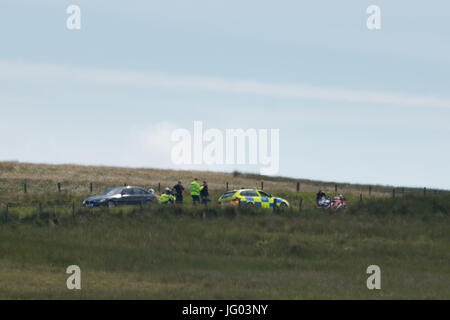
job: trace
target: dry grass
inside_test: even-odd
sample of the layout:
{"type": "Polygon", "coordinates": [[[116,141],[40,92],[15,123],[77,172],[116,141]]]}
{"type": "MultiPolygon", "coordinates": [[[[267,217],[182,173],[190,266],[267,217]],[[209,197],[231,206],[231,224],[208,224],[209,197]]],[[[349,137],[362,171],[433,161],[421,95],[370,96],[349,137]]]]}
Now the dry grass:
{"type": "MultiPolygon", "coordinates": [[[[328,182],[280,177],[271,177],[254,174],[248,174],[236,172],[232,173],[227,173],[204,171],[170,170],[146,168],[131,168],[99,166],[34,164],[15,162],[0,162],[0,191],[10,193],[23,192],[23,183],[27,183],[28,192],[54,192],[57,188],[56,184],[60,182],[64,191],[75,193],[87,193],[92,182],[95,193],[109,187],[127,184],[151,188],[155,188],[160,184],[162,188],[166,186],[173,186],[180,179],[186,187],[195,176],[201,180],[207,180],[211,191],[220,192],[225,190],[227,181],[230,189],[245,187],[261,187],[261,181],[264,181],[264,189],[273,192],[282,191],[295,193],[298,181],[302,193],[309,193],[316,192],[320,187],[328,193],[333,193],[335,189],[335,182],[328,182]]],[[[369,191],[369,185],[361,185],[338,183],[338,192],[367,195],[369,191]]],[[[372,186],[372,196],[386,196],[392,194],[392,187],[384,186],[372,186]]],[[[421,192],[421,190],[405,188],[405,192],[421,192]]]]}

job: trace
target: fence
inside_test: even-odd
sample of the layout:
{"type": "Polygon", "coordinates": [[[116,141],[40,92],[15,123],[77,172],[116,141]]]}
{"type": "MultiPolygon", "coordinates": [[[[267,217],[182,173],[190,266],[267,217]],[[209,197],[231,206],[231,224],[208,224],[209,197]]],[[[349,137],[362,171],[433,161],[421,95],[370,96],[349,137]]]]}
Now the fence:
{"type": "MultiPolygon", "coordinates": [[[[65,201],[56,203],[48,202],[38,201],[31,203],[25,204],[18,202],[12,202],[0,203],[0,221],[7,223],[10,219],[21,220],[32,218],[48,219],[49,223],[55,224],[58,223],[59,216],[63,213],[66,217],[71,215],[74,220],[78,214],[87,215],[93,214],[96,210],[92,211],[90,207],[86,207],[82,205],[81,201],[65,201]]],[[[286,212],[302,212],[305,208],[305,204],[310,208],[316,208],[315,197],[312,195],[308,196],[299,192],[291,202],[291,206],[286,212]]],[[[359,209],[365,198],[371,197],[360,193],[358,198],[354,194],[351,200],[348,204],[359,209]]],[[[400,198],[408,194],[404,188],[395,189],[392,189],[392,198],[400,198]]],[[[423,188],[419,194],[425,197],[440,193],[435,190],[430,190],[423,188]]],[[[207,208],[211,209],[219,207],[217,203],[212,203],[204,206],[199,204],[197,208],[207,208]]],[[[274,213],[285,212],[285,208],[281,208],[278,206],[273,206],[274,213]]],[[[139,206],[141,210],[149,206],[141,202],[139,206]]],[[[110,209],[106,207],[100,210],[102,215],[110,209]]],[[[188,206],[183,208],[182,212],[186,208],[191,212],[188,206]]],[[[135,206],[128,210],[135,210],[135,206]]],[[[157,207],[165,207],[162,204],[157,207]]],[[[201,214],[205,217],[205,211],[201,214]]],[[[180,207],[176,205],[170,207],[180,207]]]]}
{"type": "MultiPolygon", "coordinates": [[[[382,186],[377,186],[351,185],[347,184],[341,185],[334,183],[333,190],[335,194],[339,193],[343,193],[352,188],[354,194],[356,190],[360,190],[356,193],[365,194],[372,197],[373,192],[386,195],[391,194],[394,198],[397,196],[403,196],[407,194],[423,194],[424,196],[428,194],[436,194],[450,191],[422,188],[424,189],[399,187],[395,188],[382,186]]],[[[56,182],[54,191],[59,193],[63,192],[72,191],[65,188],[62,182],[56,182]]],[[[292,190],[294,190],[298,193],[302,193],[302,185],[300,181],[292,182],[292,190]]],[[[330,183],[325,183],[322,185],[318,184],[316,189],[324,189],[328,191],[330,190],[330,183]]],[[[89,193],[93,193],[95,184],[92,182],[86,184],[86,190],[89,190],[89,193]]],[[[29,193],[29,183],[23,183],[23,193],[25,194],[29,193]]],[[[230,187],[230,183],[226,180],[223,191],[234,190],[230,187]]],[[[157,186],[153,186],[159,193],[161,190],[161,182],[158,182],[157,186]]],[[[261,190],[264,190],[264,181],[260,181],[259,185],[261,190]]],[[[103,189],[97,188],[97,191],[106,191],[103,189]]],[[[236,186],[236,189],[240,189],[243,186],[236,186]]],[[[151,186],[144,186],[145,190],[151,186]]],[[[105,187],[105,185],[103,184],[98,187],[105,187]]],[[[129,184],[124,183],[124,187],[129,184]]],[[[258,183],[254,184],[258,186],[258,183]]],[[[311,190],[311,185],[309,185],[309,186],[311,190]]]]}
{"type": "MultiPolygon", "coordinates": [[[[350,186],[353,190],[352,195],[359,195],[359,200],[353,199],[361,204],[365,198],[373,196],[374,192],[382,196],[395,198],[407,195],[421,195],[425,196],[433,194],[440,194],[449,191],[412,188],[392,188],[381,186],[350,185],[346,184],[340,185],[336,183],[326,183],[322,186],[318,184],[318,189],[323,189],[329,191],[334,191],[335,194],[341,193],[345,194],[346,188],[350,186]],[[360,189],[356,193],[355,189],[360,189]]],[[[299,194],[295,198],[295,205],[298,209],[298,211],[302,211],[306,201],[311,203],[311,199],[302,197],[309,192],[304,192],[301,181],[297,181],[291,180],[291,190],[299,194]]],[[[87,190],[92,194],[96,190],[105,191],[106,186],[100,185],[96,186],[95,182],[87,182],[82,190],[87,190]]],[[[62,182],[55,182],[54,186],[55,195],[75,190],[69,188],[62,182]]],[[[11,207],[17,208],[21,205],[10,202],[3,203],[6,221],[8,219],[8,215],[11,207]]],[[[39,217],[43,211],[43,204],[40,200],[35,206],[39,217]]],[[[28,181],[23,184],[23,194],[31,195],[28,181]]],[[[224,182],[222,191],[227,191],[231,189],[231,185],[229,181],[224,182]]],[[[262,191],[266,186],[265,181],[262,180],[257,182],[255,180],[255,185],[259,185],[262,191]]],[[[73,214],[74,216],[77,209],[77,204],[73,202],[69,204],[73,214]]],[[[157,186],[153,186],[159,193],[161,190],[161,182],[157,182],[157,186]]],[[[80,184],[76,184],[76,190],[80,191],[80,184]]],[[[51,207],[55,209],[58,205],[51,204],[51,207]]],[[[67,205],[59,205],[59,207],[67,208],[67,205]]],[[[288,184],[284,180],[283,184],[288,184]]],[[[85,193],[79,193],[81,196],[85,193]]],[[[28,204],[27,208],[31,208],[28,204]]],[[[125,187],[128,184],[124,183],[125,187]]],[[[236,187],[241,188],[242,186],[236,187]]]]}

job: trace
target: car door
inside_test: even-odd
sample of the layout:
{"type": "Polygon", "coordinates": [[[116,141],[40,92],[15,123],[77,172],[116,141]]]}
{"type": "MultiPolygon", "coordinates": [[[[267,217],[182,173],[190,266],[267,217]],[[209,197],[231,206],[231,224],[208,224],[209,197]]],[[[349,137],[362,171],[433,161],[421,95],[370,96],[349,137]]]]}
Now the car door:
{"type": "Polygon", "coordinates": [[[270,195],[262,191],[258,191],[259,195],[260,193],[261,203],[261,207],[265,208],[269,208],[271,207],[270,204],[274,202],[273,201],[272,197],[270,197],[270,195]]]}
{"type": "Polygon", "coordinates": [[[246,191],[246,198],[247,202],[249,202],[256,206],[261,206],[260,197],[256,190],[248,190],[250,191],[246,191]]]}
{"type": "Polygon", "coordinates": [[[133,205],[140,204],[141,202],[145,202],[145,193],[147,192],[140,188],[131,188],[132,192],[132,193],[128,199],[128,204],[135,204],[133,205]]]}
{"type": "Polygon", "coordinates": [[[144,202],[149,201],[152,199],[152,195],[148,192],[145,190],[141,188],[134,188],[134,199],[136,203],[146,203],[144,202]]]}
{"type": "Polygon", "coordinates": [[[239,191],[240,204],[243,205],[247,204],[247,202],[250,202],[249,199],[248,195],[249,197],[248,191],[241,191],[240,193],[239,191]]]}
{"type": "Polygon", "coordinates": [[[134,191],[133,188],[124,188],[121,192],[121,196],[118,201],[119,204],[122,205],[127,205],[133,203],[133,199],[132,196],[134,195],[134,191]]]}

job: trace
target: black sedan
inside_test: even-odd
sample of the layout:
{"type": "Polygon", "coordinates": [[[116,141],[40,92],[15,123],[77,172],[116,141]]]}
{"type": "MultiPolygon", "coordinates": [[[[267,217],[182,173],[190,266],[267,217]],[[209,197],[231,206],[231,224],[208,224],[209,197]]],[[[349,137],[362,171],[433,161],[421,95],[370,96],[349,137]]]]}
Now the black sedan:
{"type": "Polygon", "coordinates": [[[157,201],[157,197],[153,194],[143,189],[138,187],[128,186],[118,187],[112,188],[107,191],[103,194],[86,198],[83,202],[83,205],[91,207],[99,206],[103,206],[114,207],[120,205],[130,205],[143,203],[157,201]]]}

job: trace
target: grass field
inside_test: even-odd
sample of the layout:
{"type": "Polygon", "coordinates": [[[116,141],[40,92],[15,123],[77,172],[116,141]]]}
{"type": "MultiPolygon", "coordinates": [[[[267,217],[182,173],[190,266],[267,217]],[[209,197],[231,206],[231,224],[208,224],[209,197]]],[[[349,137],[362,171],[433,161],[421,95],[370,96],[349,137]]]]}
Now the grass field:
{"type": "MultiPolygon", "coordinates": [[[[23,194],[23,185],[27,183],[27,191],[32,194],[53,193],[57,191],[57,183],[61,183],[62,191],[74,194],[85,194],[90,192],[90,184],[93,183],[93,193],[103,192],[107,188],[127,184],[156,189],[159,183],[163,189],[166,186],[173,186],[180,178],[186,187],[196,176],[200,181],[207,180],[211,191],[223,192],[228,181],[230,189],[244,187],[260,187],[263,180],[265,190],[289,192],[296,192],[297,181],[300,183],[300,191],[306,193],[316,193],[320,187],[327,192],[334,192],[336,182],[315,181],[302,179],[295,179],[283,177],[272,177],[236,172],[230,173],[168,170],[154,169],[125,168],[98,166],[62,165],[34,164],[15,162],[0,162],[0,198],[3,193],[15,194],[23,194]]],[[[376,185],[372,186],[343,183],[338,183],[338,192],[343,193],[368,195],[370,187],[372,196],[391,196],[393,187],[376,185]]],[[[423,189],[405,188],[398,188],[397,192],[416,193],[421,193],[423,189]]]]}
{"type": "MultiPolygon", "coordinates": [[[[79,207],[79,201],[90,192],[80,187],[90,181],[100,185],[110,179],[112,185],[123,177],[107,178],[105,173],[99,175],[97,180],[91,175],[84,176],[80,173],[93,168],[71,166],[71,174],[57,167],[52,174],[46,165],[3,164],[1,174],[2,202],[9,201],[16,205],[9,208],[7,221],[4,206],[0,207],[0,299],[103,299],[303,299],[307,298],[344,299],[429,299],[450,299],[450,194],[445,192],[423,194],[407,193],[403,196],[389,197],[381,191],[359,202],[359,186],[350,186],[348,210],[332,213],[317,210],[313,205],[314,189],[322,182],[311,182],[311,191],[295,192],[295,186],[282,190],[283,183],[291,185],[292,181],[280,179],[277,194],[287,198],[293,206],[290,210],[280,211],[221,208],[213,204],[207,208],[188,205],[172,207],[155,206],[87,209],[79,207]],[[24,195],[21,189],[8,187],[24,179],[36,185],[46,186],[65,179],[67,186],[71,176],[73,189],[58,193],[53,190],[30,190],[24,195]],[[74,264],[81,267],[81,290],[67,290],[65,268],[74,264]],[[381,290],[368,290],[366,286],[366,267],[374,264],[381,267],[381,290]],[[300,198],[304,199],[302,210],[297,207],[300,198]],[[40,214],[36,207],[40,201],[43,209],[40,214]],[[71,203],[77,203],[73,217],[71,203]]],[[[143,185],[132,178],[140,176],[131,169],[116,169],[129,172],[130,184],[143,185]]],[[[108,176],[115,176],[115,169],[111,167],[108,176]]],[[[218,186],[213,191],[215,196],[221,192],[218,186]]],[[[255,177],[238,177],[249,181],[255,177]]],[[[211,175],[210,184],[216,183],[211,175]]]]}

